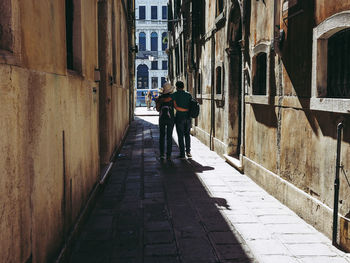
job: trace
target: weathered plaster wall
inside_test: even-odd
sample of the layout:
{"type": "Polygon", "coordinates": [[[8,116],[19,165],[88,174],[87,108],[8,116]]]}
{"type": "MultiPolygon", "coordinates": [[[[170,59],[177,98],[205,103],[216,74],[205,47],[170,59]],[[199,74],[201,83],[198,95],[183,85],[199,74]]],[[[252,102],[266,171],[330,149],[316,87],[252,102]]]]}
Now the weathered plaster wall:
{"type": "Polygon", "coordinates": [[[315,6],[315,24],[317,25],[319,24],[327,18],[335,14],[340,12],[349,10],[350,8],[350,4],[348,1],[338,0],[329,1],[325,0],[318,0],[316,5],[315,6]]]}
{"type": "MultiPolygon", "coordinates": [[[[349,3],[338,1],[333,2],[325,1],[298,1],[303,12],[293,17],[286,19],[281,12],[281,27],[286,34],[279,54],[274,54],[275,63],[271,69],[272,75],[271,83],[275,88],[270,95],[275,98],[267,105],[260,105],[246,104],[245,151],[245,158],[244,166],[245,172],[279,199],[293,209],[302,217],[321,231],[330,236],[332,231],[332,218],[331,209],[333,205],[336,150],[336,126],[342,119],[345,124],[342,146],[341,158],[346,174],[350,168],[349,155],[350,118],[347,114],[314,111],[310,110],[312,54],[312,41],[313,27],[332,15],[350,8],[349,3]]],[[[252,14],[250,29],[250,45],[259,42],[258,36],[269,35],[273,17],[262,27],[253,24],[259,22],[254,17],[255,12],[261,14],[261,10],[254,11],[258,6],[263,1],[252,1],[252,14]]],[[[341,175],[341,182],[339,211],[341,215],[347,215],[350,210],[349,188],[344,175],[341,175]]],[[[346,224],[341,231],[341,237],[348,230],[346,224]]]]}
{"type": "Polygon", "coordinates": [[[271,37],[273,34],[272,29],[273,31],[273,11],[274,5],[273,1],[263,1],[251,1],[251,9],[250,32],[250,46],[253,47],[261,42],[266,41],[271,41],[271,37]]]}
{"type": "MultiPolygon", "coordinates": [[[[13,65],[0,63],[0,152],[0,167],[4,174],[0,179],[0,229],[1,233],[0,252],[2,262],[52,262],[57,256],[65,240],[86,202],[94,186],[98,182],[100,170],[99,127],[99,84],[94,81],[94,69],[99,67],[98,56],[97,0],[82,1],[82,73],[66,71],[66,54],[64,1],[19,1],[19,10],[21,19],[19,37],[21,41],[20,60],[13,65]]],[[[108,130],[109,155],[119,145],[128,125],[129,113],[128,70],[123,68],[123,86],[114,87],[112,105],[108,111],[111,121],[108,130]]],[[[122,20],[122,50],[123,62],[117,64],[117,69],[128,67],[127,18],[124,12],[120,11],[115,19],[122,20]]],[[[106,60],[110,61],[111,57],[106,54],[106,60]]],[[[118,0],[118,10],[122,9],[118,0]]]]}

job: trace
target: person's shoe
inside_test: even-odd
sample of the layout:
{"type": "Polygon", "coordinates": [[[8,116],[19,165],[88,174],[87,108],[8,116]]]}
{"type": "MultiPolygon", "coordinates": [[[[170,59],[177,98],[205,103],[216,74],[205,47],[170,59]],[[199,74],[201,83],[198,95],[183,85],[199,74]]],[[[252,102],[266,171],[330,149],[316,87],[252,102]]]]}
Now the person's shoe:
{"type": "Polygon", "coordinates": [[[190,152],[187,152],[186,154],[187,158],[192,158],[192,156],[190,152]]]}

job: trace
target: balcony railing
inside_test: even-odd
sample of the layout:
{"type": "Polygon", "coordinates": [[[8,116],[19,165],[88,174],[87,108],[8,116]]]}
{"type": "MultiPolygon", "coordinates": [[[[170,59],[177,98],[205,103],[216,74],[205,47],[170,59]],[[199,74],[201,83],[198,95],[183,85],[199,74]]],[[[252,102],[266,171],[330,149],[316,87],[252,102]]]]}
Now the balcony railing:
{"type": "MultiPolygon", "coordinates": [[[[167,56],[166,52],[164,51],[139,51],[136,56],[137,59],[150,59],[148,58],[153,57],[155,60],[159,58],[159,57],[163,57],[167,56]]],[[[150,60],[152,60],[151,58],[150,60]]]]}

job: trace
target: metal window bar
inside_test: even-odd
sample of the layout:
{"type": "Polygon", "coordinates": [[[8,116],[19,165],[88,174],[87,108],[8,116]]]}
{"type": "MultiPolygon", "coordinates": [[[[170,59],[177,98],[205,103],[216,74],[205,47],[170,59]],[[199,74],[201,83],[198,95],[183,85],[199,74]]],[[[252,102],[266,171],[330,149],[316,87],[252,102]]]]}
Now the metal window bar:
{"type": "Polygon", "coordinates": [[[329,38],[328,43],[328,48],[327,81],[327,97],[332,98],[350,98],[350,59],[349,55],[350,47],[350,29],[345,29],[335,34],[329,38]]]}

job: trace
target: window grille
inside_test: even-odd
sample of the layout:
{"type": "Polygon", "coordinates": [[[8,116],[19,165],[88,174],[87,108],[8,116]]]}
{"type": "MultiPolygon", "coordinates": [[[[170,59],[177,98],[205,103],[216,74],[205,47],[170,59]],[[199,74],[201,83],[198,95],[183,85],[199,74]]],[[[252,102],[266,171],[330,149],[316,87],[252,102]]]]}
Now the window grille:
{"type": "Polygon", "coordinates": [[[328,39],[328,48],[327,83],[327,97],[332,98],[350,98],[350,57],[345,54],[349,54],[350,50],[350,28],[341,31],[335,34],[328,39]]]}

